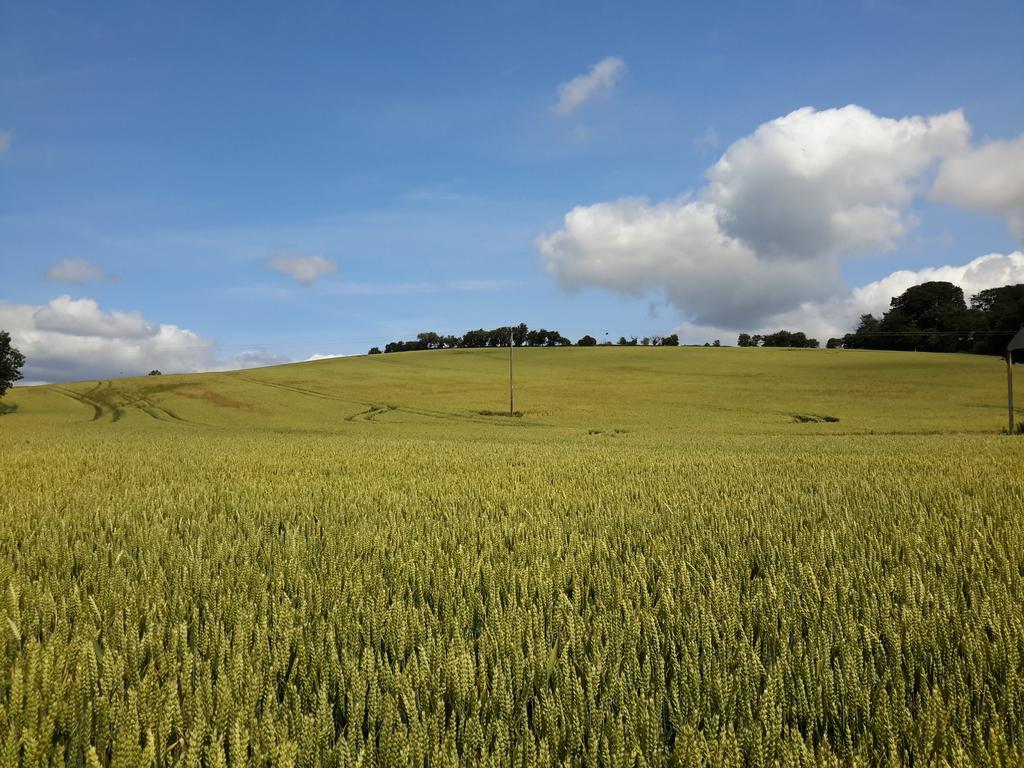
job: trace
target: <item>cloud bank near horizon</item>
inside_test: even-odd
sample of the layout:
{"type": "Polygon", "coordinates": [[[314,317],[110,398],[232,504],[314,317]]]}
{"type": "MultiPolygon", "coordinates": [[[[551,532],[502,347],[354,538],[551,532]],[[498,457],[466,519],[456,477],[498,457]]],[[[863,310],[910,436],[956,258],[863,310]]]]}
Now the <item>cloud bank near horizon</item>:
{"type": "Polygon", "coordinates": [[[110,378],[114,376],[142,375],[153,369],[169,372],[194,372],[248,368],[290,362],[290,358],[257,350],[241,352],[230,356],[218,356],[214,341],[176,325],[148,321],[141,312],[105,311],[93,299],[85,298],[75,299],[65,293],[44,305],[20,304],[0,299],[0,326],[11,333],[13,343],[26,357],[23,383],[36,383],[110,378]]]}

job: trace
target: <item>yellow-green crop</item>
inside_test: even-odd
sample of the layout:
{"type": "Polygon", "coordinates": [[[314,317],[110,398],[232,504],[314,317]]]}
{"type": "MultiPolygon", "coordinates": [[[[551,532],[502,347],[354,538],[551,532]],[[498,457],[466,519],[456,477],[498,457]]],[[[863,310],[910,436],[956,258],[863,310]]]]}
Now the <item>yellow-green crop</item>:
{"type": "Polygon", "coordinates": [[[507,405],[505,351],[474,350],[383,355],[223,374],[157,377],[13,390],[5,400],[18,408],[0,419],[0,766],[586,765],[591,766],[1021,765],[1024,748],[1024,439],[998,435],[1006,413],[1000,363],[981,357],[834,351],[597,348],[517,350],[517,417],[489,415],[507,405]]]}

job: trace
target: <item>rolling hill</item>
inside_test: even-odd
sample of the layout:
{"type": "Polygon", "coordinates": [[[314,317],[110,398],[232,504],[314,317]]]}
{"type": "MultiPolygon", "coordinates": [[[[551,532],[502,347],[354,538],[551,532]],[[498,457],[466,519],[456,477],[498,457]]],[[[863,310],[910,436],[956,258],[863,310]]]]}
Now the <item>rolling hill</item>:
{"type": "Polygon", "coordinates": [[[515,353],[516,410],[523,414],[513,422],[501,416],[508,411],[508,350],[480,349],[416,352],[335,359],[234,372],[142,377],[15,389],[6,400],[18,408],[17,416],[2,423],[5,430],[42,425],[117,424],[119,429],[164,427],[360,433],[373,428],[375,435],[501,434],[505,437],[563,437],[617,429],[669,439],[675,432],[721,434],[994,433],[1004,424],[1005,380],[1000,360],[979,356],[832,350],[665,348],[600,348],[518,348],[515,353]]]}

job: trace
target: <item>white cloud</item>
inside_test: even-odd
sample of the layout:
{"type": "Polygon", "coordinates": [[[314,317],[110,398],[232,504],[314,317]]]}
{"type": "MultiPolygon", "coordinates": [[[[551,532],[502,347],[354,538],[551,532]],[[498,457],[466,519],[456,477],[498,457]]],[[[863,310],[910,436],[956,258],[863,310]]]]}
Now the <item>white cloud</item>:
{"type": "Polygon", "coordinates": [[[123,312],[115,310],[108,313],[102,311],[93,299],[73,299],[67,294],[50,301],[49,304],[36,310],[33,316],[35,326],[38,330],[47,331],[73,336],[133,339],[154,336],[159,330],[158,326],[147,323],[140,312],[123,312]]]}
{"type": "Polygon", "coordinates": [[[166,371],[194,371],[214,367],[213,343],[192,332],[173,325],[149,323],[137,312],[103,312],[92,299],[75,300],[62,295],[45,305],[17,304],[0,300],[0,325],[11,333],[13,342],[26,356],[25,377],[32,380],[61,381],[78,380],[144,373],[154,368],[166,371]]]}
{"type": "Polygon", "coordinates": [[[841,257],[866,250],[887,248],[911,226],[904,210],[936,161],[966,146],[970,128],[959,111],[931,117],[882,118],[856,106],[819,111],[804,108],[760,126],[755,132],[731,145],[707,174],[709,183],[696,198],[685,197],[654,204],[636,197],[576,208],[566,214],[562,229],[536,240],[545,268],[568,290],[592,285],[638,297],[658,288],[688,321],[699,325],[752,326],[807,301],[821,301],[844,291],[839,268],[841,257]]]}
{"type": "Polygon", "coordinates": [[[616,85],[625,67],[624,61],[616,56],[610,56],[603,59],[592,67],[589,72],[577,76],[568,81],[561,83],[558,87],[559,99],[553,108],[554,112],[562,116],[570,115],[595,96],[610,92],[616,85]]]}
{"type": "Polygon", "coordinates": [[[819,252],[844,253],[871,248],[888,248],[908,227],[902,211],[909,202],[922,175],[936,160],[966,145],[970,129],[960,110],[929,118],[909,117],[897,120],[878,116],[856,105],[819,111],[806,107],[764,124],[752,134],[734,143],[708,172],[709,184],[704,196],[721,210],[724,231],[745,241],[766,257],[814,258],[819,252]]]}
{"type": "Polygon", "coordinates": [[[332,261],[320,255],[307,255],[279,252],[266,261],[267,266],[279,272],[289,275],[302,285],[309,285],[322,275],[333,273],[337,271],[337,265],[332,261]]]}
{"type": "Polygon", "coordinates": [[[681,200],[652,204],[642,199],[626,199],[576,208],[566,215],[562,230],[537,240],[546,267],[566,289],[596,284],[637,298],[661,287],[668,301],[685,313],[707,323],[750,322],[785,309],[807,296],[825,298],[841,287],[837,268],[832,260],[809,266],[797,260],[764,260],[749,245],[722,232],[717,207],[706,202],[681,200]]]}
{"type": "Polygon", "coordinates": [[[27,357],[23,372],[26,380],[52,382],[96,379],[143,374],[154,368],[166,372],[191,372],[232,369],[289,362],[289,358],[262,352],[245,352],[226,358],[218,358],[213,341],[175,325],[147,321],[140,312],[103,311],[93,299],[73,299],[65,294],[44,305],[20,304],[0,300],[0,326],[11,333],[13,344],[27,357]]]}
{"type": "Polygon", "coordinates": [[[45,276],[49,281],[77,284],[92,282],[102,282],[117,279],[113,276],[108,274],[99,266],[83,258],[64,259],[46,271],[45,276]]]}
{"type": "Polygon", "coordinates": [[[13,138],[13,132],[9,130],[0,130],[0,155],[2,155],[9,151],[13,138]]]}
{"type": "Polygon", "coordinates": [[[1006,216],[1014,236],[1024,240],[1024,134],[1011,141],[991,141],[952,155],[941,164],[933,189],[934,198],[956,205],[1006,216]]]}

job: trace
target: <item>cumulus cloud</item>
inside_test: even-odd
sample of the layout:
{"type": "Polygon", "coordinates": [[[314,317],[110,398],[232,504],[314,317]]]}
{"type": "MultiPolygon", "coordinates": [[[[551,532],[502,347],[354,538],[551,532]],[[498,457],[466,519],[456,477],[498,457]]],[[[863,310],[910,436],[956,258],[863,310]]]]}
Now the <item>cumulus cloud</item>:
{"type": "Polygon", "coordinates": [[[218,358],[213,341],[175,325],[147,321],[140,312],[103,311],[92,298],[74,299],[64,294],[44,305],[21,304],[0,300],[0,326],[11,333],[13,344],[26,355],[25,381],[48,382],[99,379],[123,375],[141,375],[154,368],[167,372],[190,372],[231,369],[289,362],[289,358],[258,352],[243,352],[228,358],[218,358]]]}
{"type": "Polygon", "coordinates": [[[540,238],[538,244],[546,266],[564,288],[572,289],[588,285],[602,286],[637,298],[658,287],[664,290],[668,302],[704,323],[752,322],[785,309],[807,296],[824,298],[834,293],[841,285],[834,259],[823,259],[811,268],[796,259],[764,259],[746,243],[723,232],[719,210],[711,203],[683,199],[654,204],[642,199],[626,199],[577,208],[566,215],[562,231],[540,238]]]}
{"type": "Polygon", "coordinates": [[[577,207],[566,215],[561,230],[538,238],[537,243],[545,267],[566,290],[595,285],[636,297],[658,288],[689,322],[707,326],[750,327],[808,301],[823,301],[844,291],[839,269],[841,257],[860,252],[889,248],[912,225],[904,211],[932,168],[942,158],[964,149],[971,131],[960,110],[932,117],[884,118],[854,105],[821,111],[805,107],[760,126],[754,133],[734,143],[708,171],[708,183],[696,196],[656,203],[634,198],[577,207]]]}
{"type": "Polygon", "coordinates": [[[132,339],[150,337],[159,332],[159,327],[146,322],[140,312],[102,311],[93,299],[73,299],[67,294],[50,301],[48,305],[37,309],[33,315],[34,325],[38,330],[47,331],[73,336],[132,339]]]}
{"type": "Polygon", "coordinates": [[[64,259],[46,271],[45,278],[50,281],[77,284],[93,282],[102,282],[115,279],[114,276],[108,274],[99,266],[83,258],[64,259]]]}
{"type": "Polygon", "coordinates": [[[719,208],[724,231],[749,243],[766,257],[814,258],[819,253],[840,253],[889,247],[908,227],[902,211],[909,202],[922,175],[936,160],[966,145],[971,130],[960,110],[933,117],[881,118],[856,105],[820,111],[805,107],[761,126],[754,133],[734,143],[708,172],[709,184],[704,196],[719,208]]]}
{"type": "Polygon", "coordinates": [[[336,263],[320,255],[308,255],[279,252],[266,261],[268,267],[279,272],[289,275],[302,285],[310,285],[320,276],[336,272],[337,268],[336,263]]]}
{"type": "Polygon", "coordinates": [[[933,189],[934,198],[960,206],[1006,216],[1014,236],[1024,240],[1024,133],[1012,141],[991,141],[972,148],[968,148],[945,159],[940,168],[933,189]]]}
{"type": "Polygon", "coordinates": [[[559,98],[552,111],[564,117],[570,115],[594,97],[609,92],[614,89],[625,67],[624,61],[616,56],[609,56],[597,63],[587,72],[562,83],[558,87],[559,98]]]}

